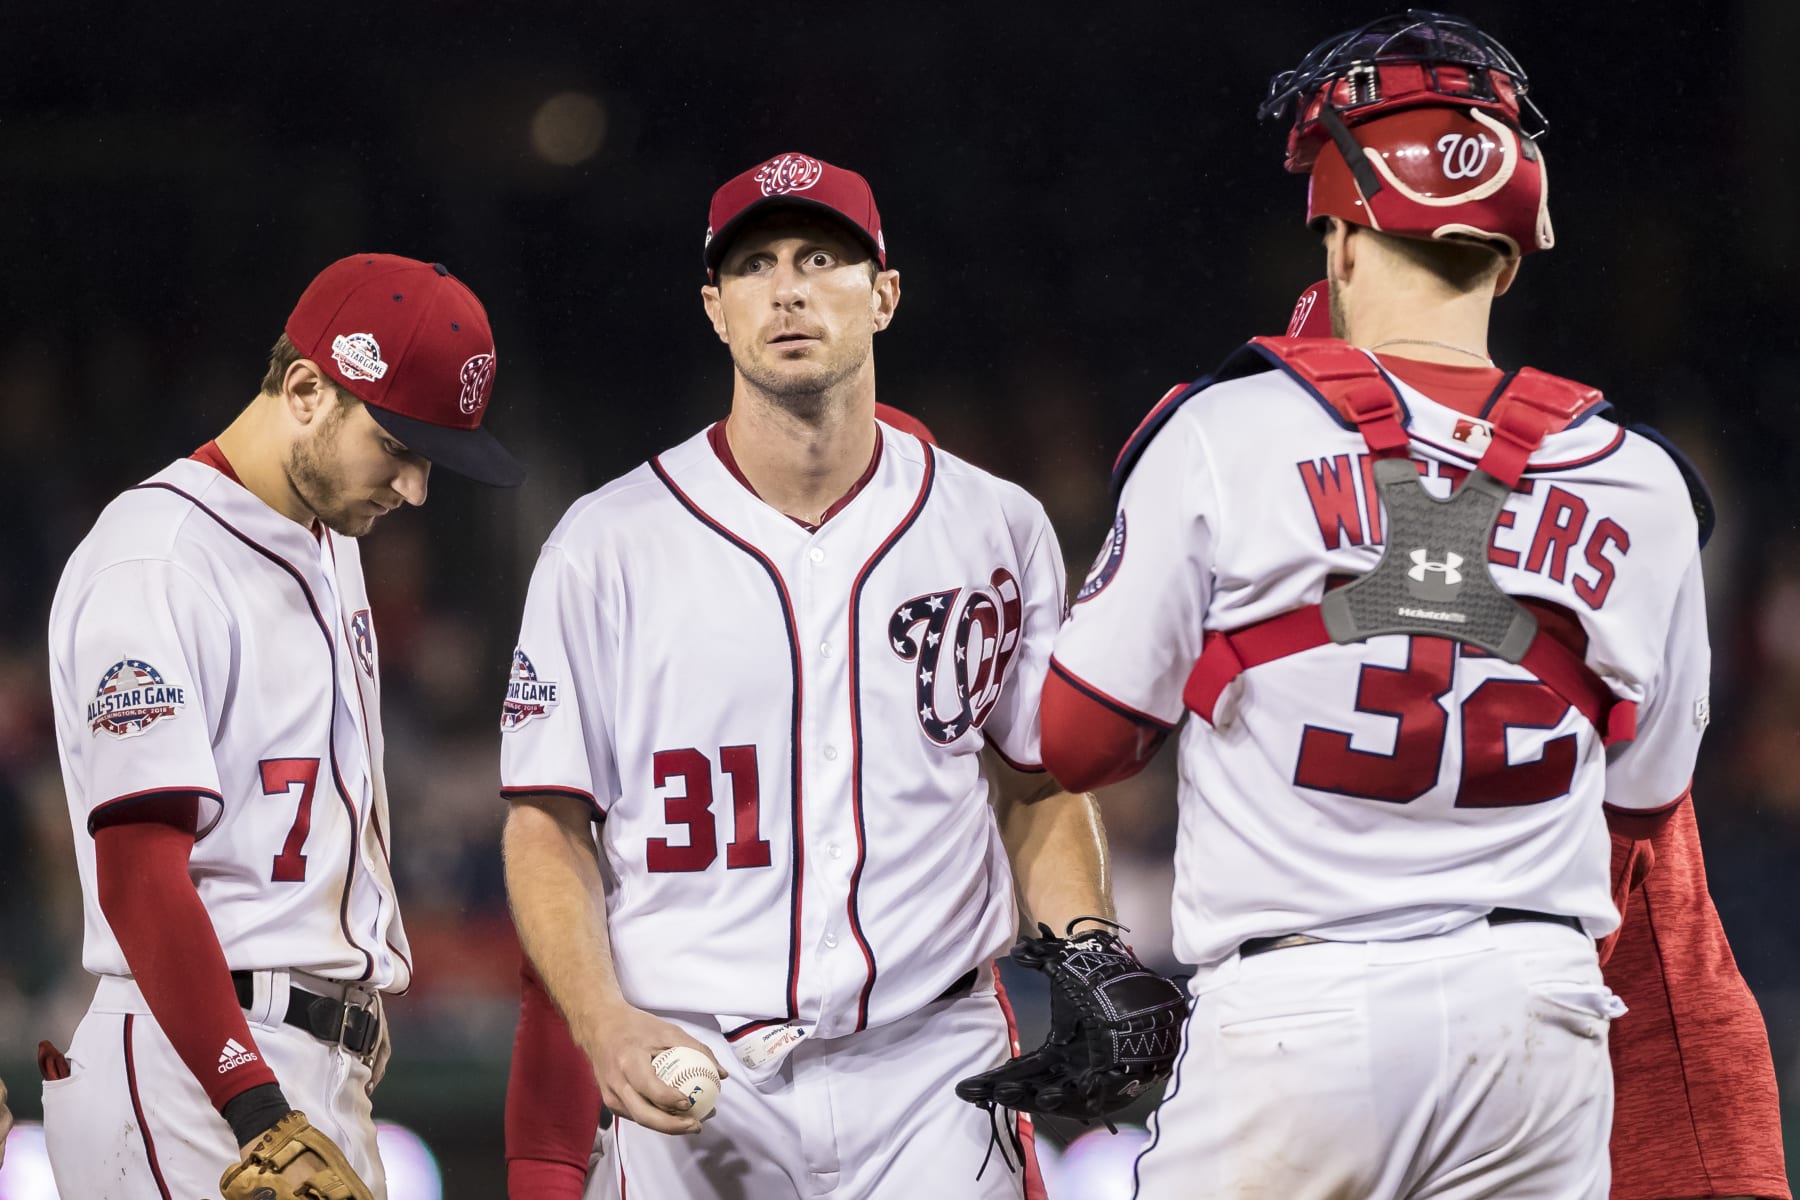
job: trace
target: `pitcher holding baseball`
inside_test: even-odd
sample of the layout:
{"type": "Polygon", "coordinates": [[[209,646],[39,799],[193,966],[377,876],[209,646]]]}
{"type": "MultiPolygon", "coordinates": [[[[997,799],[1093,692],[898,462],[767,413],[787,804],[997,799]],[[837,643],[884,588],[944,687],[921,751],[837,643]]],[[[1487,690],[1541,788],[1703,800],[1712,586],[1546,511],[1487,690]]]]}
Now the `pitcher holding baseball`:
{"type": "Polygon", "coordinates": [[[569,1031],[528,984],[508,1109],[513,1196],[576,1196],[582,1186],[601,1096],[617,1115],[617,1185],[626,1197],[1018,1197],[1043,1194],[1027,1148],[1025,1171],[980,1170],[992,1135],[989,1114],[956,1098],[955,1083],[1008,1061],[1014,1040],[991,965],[1018,929],[1014,884],[1031,918],[1063,931],[1078,917],[1111,917],[1103,835],[1092,797],[1063,793],[1039,764],[1037,703],[1065,600],[1062,556],[1042,507],[1026,493],[877,418],[872,339],[892,321],[901,295],[871,192],[861,176],[801,154],[783,154],[735,177],[713,196],[702,302],[736,369],[730,416],[575,503],[550,537],[532,580],[502,723],[507,885],[524,946],[569,1031]],[[725,1094],[704,1127],[669,1080],[699,1055],[730,1068],[725,1094]],[[592,1063],[598,1094],[553,1049],[570,1035],[592,1063]]]}

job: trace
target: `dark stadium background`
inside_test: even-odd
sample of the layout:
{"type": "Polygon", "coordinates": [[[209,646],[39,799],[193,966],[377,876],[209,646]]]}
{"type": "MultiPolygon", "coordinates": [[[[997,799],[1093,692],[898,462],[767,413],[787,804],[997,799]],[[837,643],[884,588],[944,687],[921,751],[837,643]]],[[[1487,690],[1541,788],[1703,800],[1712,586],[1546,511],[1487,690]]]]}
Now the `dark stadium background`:
{"type": "MultiPolygon", "coordinates": [[[[1294,295],[1323,271],[1302,219],[1305,183],[1280,169],[1285,129],[1254,119],[1267,76],[1380,4],[1034,4],[442,3],[377,5],[11,4],[0,18],[0,1027],[0,1067],[21,1118],[37,1115],[32,1049],[40,1036],[66,1043],[92,987],[79,967],[80,907],[47,698],[44,622],[61,563],[110,496],[208,439],[250,398],[288,309],[314,271],[343,254],[380,249],[446,262],[485,299],[501,362],[490,423],[533,468],[523,490],[498,495],[440,476],[426,510],[390,518],[365,544],[384,662],[399,881],[420,968],[415,993],[395,1005],[398,1054],[376,1111],[421,1131],[441,1153],[451,1197],[500,1194],[502,1090],[517,992],[497,854],[497,709],[524,588],[539,542],[570,500],[725,412],[731,373],[697,303],[707,197],[717,183],[772,153],[798,149],[865,173],[875,187],[905,302],[878,344],[880,398],[927,419],[948,447],[1031,488],[1048,505],[1077,578],[1105,530],[1106,467],[1125,434],[1169,384],[1204,372],[1245,336],[1282,328],[1294,295]]],[[[1789,1107],[1800,1082],[1800,931],[1792,876],[1800,855],[1800,559],[1795,500],[1800,349],[1792,295],[1800,228],[1800,125],[1791,114],[1800,9],[1784,0],[1711,5],[1463,5],[1523,60],[1545,114],[1557,249],[1532,259],[1497,313],[1494,354],[1600,385],[1629,418],[1659,424],[1705,466],[1723,514],[1707,558],[1715,657],[1714,716],[1695,791],[1714,893],[1743,970],[1764,1006],[1789,1107]]],[[[1174,780],[1168,769],[1105,796],[1123,895],[1141,949],[1165,955],[1174,780]]]]}

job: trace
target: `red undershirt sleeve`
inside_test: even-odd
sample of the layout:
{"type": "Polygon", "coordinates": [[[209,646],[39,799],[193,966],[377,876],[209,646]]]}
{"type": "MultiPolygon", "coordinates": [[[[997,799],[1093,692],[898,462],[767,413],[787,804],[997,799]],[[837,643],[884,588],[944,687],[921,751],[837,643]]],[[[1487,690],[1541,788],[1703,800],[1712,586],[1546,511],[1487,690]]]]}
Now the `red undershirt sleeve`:
{"type": "Polygon", "coordinates": [[[1133,720],[1097,700],[1071,683],[1053,663],[1045,682],[1040,705],[1041,740],[1045,766],[1064,789],[1072,793],[1087,791],[1129,778],[1139,772],[1162,745],[1168,730],[1133,720]]]}
{"type": "Polygon", "coordinates": [[[601,1114],[601,1095],[586,1055],[581,1051],[534,969],[522,954],[520,1014],[509,1073],[505,1115],[505,1134],[509,1196],[522,1200],[580,1200],[601,1114]]]}
{"type": "Polygon", "coordinates": [[[1605,970],[1606,981],[1630,1009],[1612,1025],[1609,1045],[1615,1076],[1615,1113],[1611,1141],[1613,1171],[1612,1200],[1661,1200],[1676,1196],[1788,1197],[1778,1088],[1763,1015],[1739,972],[1709,892],[1692,803],[1672,808],[1667,823],[1654,834],[1655,866],[1635,889],[1621,938],[1605,970]]]}
{"type": "Polygon", "coordinates": [[[148,1007],[179,1056],[217,1109],[254,1086],[278,1083],[252,1037],[235,992],[221,944],[187,871],[194,842],[198,803],[193,795],[155,797],[126,807],[94,830],[98,901],[148,1007]],[[245,1051],[221,1059],[222,1051],[233,1038],[245,1051]]]}
{"type": "Polygon", "coordinates": [[[1689,799],[1689,791],[1684,789],[1682,795],[1668,805],[1652,810],[1637,810],[1606,805],[1605,813],[1611,844],[1611,896],[1621,918],[1621,927],[1598,941],[1597,952],[1602,967],[1607,964],[1630,916],[1629,898],[1654,868],[1656,859],[1652,838],[1657,838],[1668,824],[1676,808],[1689,799]]]}

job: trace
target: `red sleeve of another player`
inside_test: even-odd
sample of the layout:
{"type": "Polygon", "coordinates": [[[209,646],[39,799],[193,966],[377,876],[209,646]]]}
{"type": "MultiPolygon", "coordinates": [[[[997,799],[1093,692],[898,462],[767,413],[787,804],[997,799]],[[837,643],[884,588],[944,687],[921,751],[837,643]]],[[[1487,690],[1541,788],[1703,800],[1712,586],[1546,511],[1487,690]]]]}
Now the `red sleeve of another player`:
{"type": "Polygon", "coordinates": [[[1788,1197],[1775,1076],[1762,1015],[1737,968],[1709,893],[1691,804],[1681,804],[1652,839],[1656,864],[1630,898],[1624,927],[1605,971],[1607,982],[1631,1009],[1612,1026],[1611,1047],[1615,1078],[1612,1200],[1664,1200],[1672,1196],[1727,1196],[1788,1197]]]}
{"type": "Polygon", "coordinates": [[[509,1074],[505,1113],[505,1138],[508,1169],[508,1195],[516,1200],[580,1200],[601,1114],[601,1096],[586,1055],[577,1047],[567,1026],[528,960],[522,960],[520,1013],[509,1074]]]}
{"type": "Polygon", "coordinates": [[[875,406],[875,417],[893,427],[913,434],[926,443],[934,446],[938,444],[928,427],[919,419],[906,412],[878,402],[875,406]]]}
{"type": "Polygon", "coordinates": [[[1040,703],[1041,740],[1045,765],[1059,785],[1069,792],[1087,791],[1129,778],[1142,769],[1163,742],[1168,730],[1129,718],[1082,687],[1053,660],[1040,703]]]}
{"type": "Polygon", "coordinates": [[[196,1077],[216,1109],[251,1087],[278,1082],[253,1039],[234,990],[225,956],[207,911],[187,874],[199,804],[194,796],[155,797],[121,811],[95,830],[97,899],[147,1005],[187,1069],[196,1077]],[[233,1039],[242,1050],[229,1050],[233,1039]]]}

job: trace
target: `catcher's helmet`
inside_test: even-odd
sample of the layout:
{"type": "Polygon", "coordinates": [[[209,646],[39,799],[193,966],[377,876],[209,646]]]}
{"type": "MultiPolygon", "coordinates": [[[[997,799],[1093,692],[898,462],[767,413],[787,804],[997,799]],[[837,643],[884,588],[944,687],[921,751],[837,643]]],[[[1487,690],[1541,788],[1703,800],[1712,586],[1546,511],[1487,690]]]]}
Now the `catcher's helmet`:
{"type": "Polygon", "coordinates": [[[1511,53],[1467,20],[1442,13],[1412,9],[1326,40],[1307,54],[1296,68],[1273,77],[1259,117],[1280,116],[1292,100],[1297,111],[1288,142],[1287,170],[1311,173],[1308,223],[1331,216],[1399,236],[1498,243],[1515,255],[1552,246],[1544,160],[1537,143],[1548,125],[1528,97],[1529,81],[1511,53]]]}

